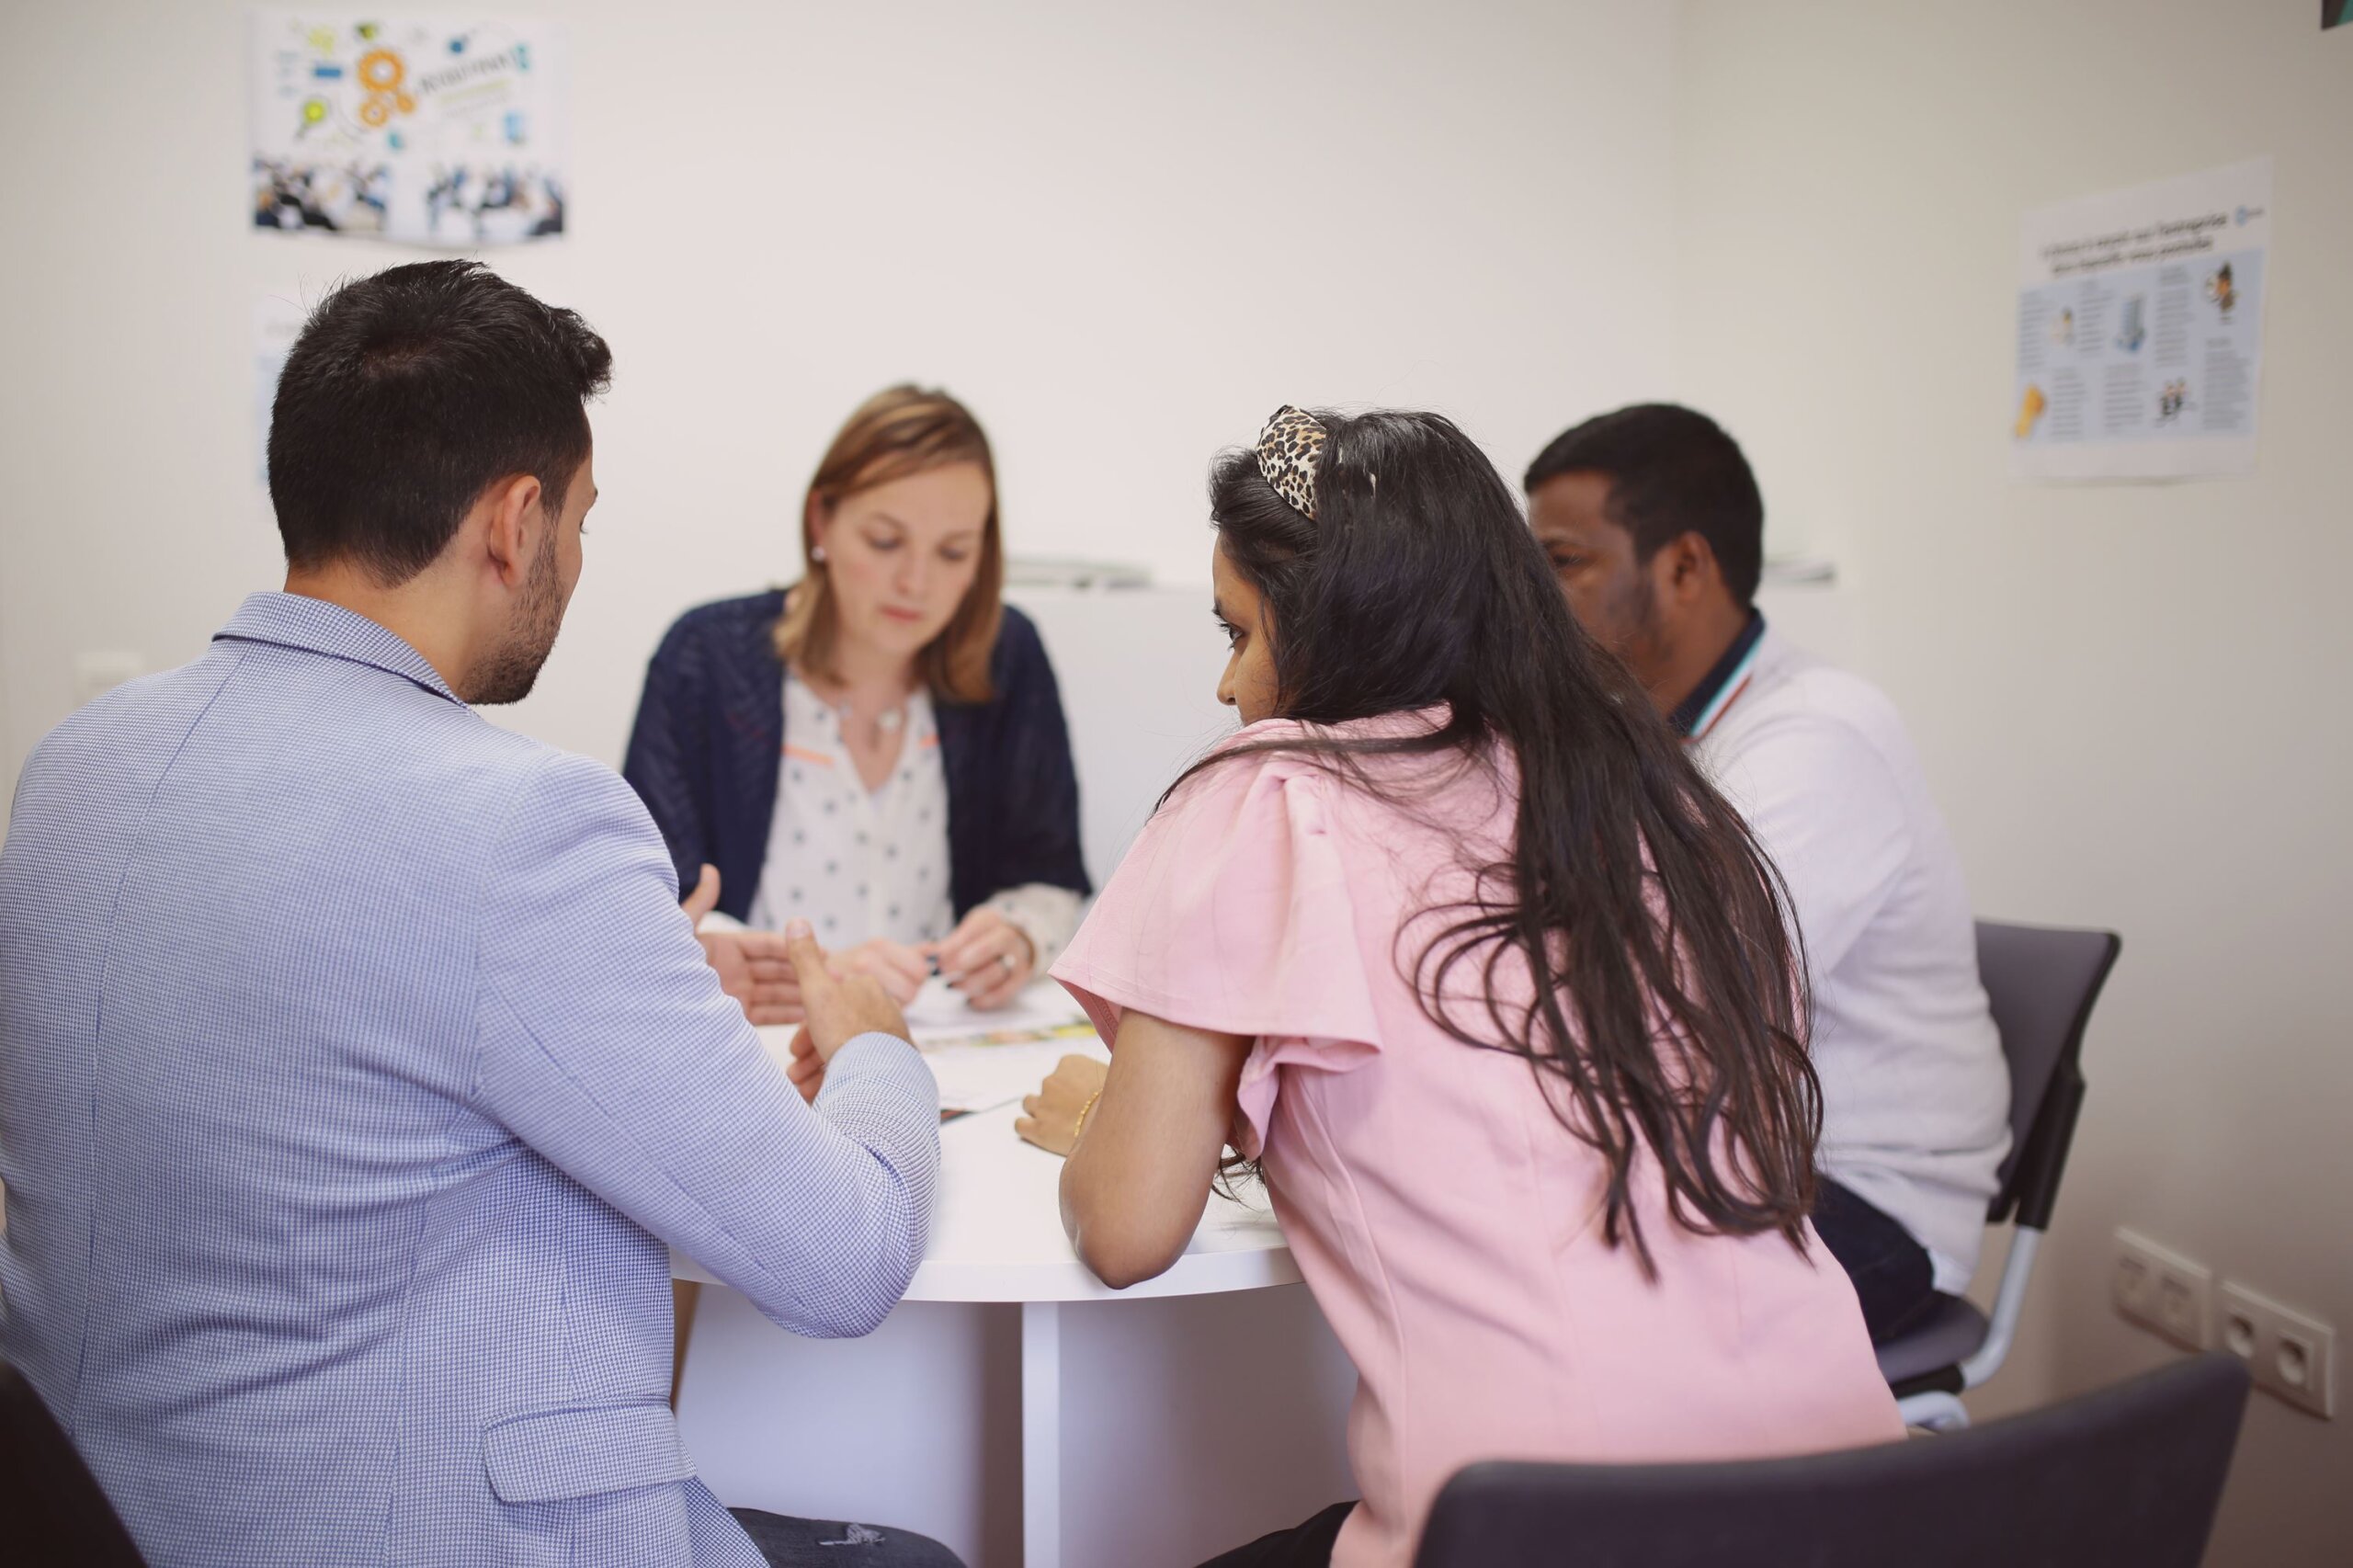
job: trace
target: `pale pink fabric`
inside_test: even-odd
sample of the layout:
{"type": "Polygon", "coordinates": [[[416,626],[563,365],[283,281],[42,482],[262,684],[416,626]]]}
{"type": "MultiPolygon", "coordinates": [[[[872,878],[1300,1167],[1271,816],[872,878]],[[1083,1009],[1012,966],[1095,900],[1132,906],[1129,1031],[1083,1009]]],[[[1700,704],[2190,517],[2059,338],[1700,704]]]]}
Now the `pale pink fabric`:
{"type": "MultiPolygon", "coordinates": [[[[1348,1442],[1361,1497],[1333,1557],[1337,1568],[1406,1568],[1434,1494],[1462,1464],[1494,1457],[1597,1462],[1726,1459],[1815,1451],[1898,1438],[1903,1429],[1844,1273],[1811,1236],[1803,1256],[1781,1237],[1702,1238],[1673,1224],[1657,1179],[1636,1179],[1637,1205],[1660,1277],[1646,1282],[1631,1252],[1602,1241],[1603,1163],[1558,1122],[1522,1057],[1461,1044],[1428,1021],[1402,972],[1428,942],[1427,905],[1468,891],[1462,865],[1502,858],[1511,840],[1516,784],[1506,759],[1498,768],[1383,762],[1381,776],[1423,796],[1403,812],[1300,757],[1223,760],[1188,784],[1146,827],[1053,971],[1112,1041],[1123,1010],[1255,1039],[1239,1092],[1245,1140],[1261,1150],[1276,1211],[1305,1278],[1360,1374],[1348,1442]]],[[[1428,714],[1364,722],[1341,733],[1387,733],[1434,721],[1428,714]]],[[[1242,732],[1252,741],[1297,732],[1272,721],[1242,732]]]]}

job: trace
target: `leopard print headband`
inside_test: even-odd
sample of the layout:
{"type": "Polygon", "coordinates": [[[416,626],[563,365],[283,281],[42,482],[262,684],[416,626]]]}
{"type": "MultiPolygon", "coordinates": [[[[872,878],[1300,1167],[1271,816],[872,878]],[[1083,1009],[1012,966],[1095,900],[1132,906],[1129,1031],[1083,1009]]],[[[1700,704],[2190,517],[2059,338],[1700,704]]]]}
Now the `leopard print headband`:
{"type": "Polygon", "coordinates": [[[1311,415],[1287,403],[1267,419],[1256,446],[1256,460],[1262,477],[1286,502],[1312,521],[1315,517],[1315,467],[1327,440],[1327,430],[1311,415]]]}

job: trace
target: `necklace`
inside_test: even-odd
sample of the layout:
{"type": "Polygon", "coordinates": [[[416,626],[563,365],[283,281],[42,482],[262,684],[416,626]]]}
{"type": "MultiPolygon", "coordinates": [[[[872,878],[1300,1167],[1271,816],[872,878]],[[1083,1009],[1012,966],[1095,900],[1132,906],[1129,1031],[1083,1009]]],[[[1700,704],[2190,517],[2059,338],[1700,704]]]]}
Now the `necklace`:
{"type": "MultiPolygon", "coordinates": [[[[872,722],[875,731],[881,736],[895,735],[903,729],[905,719],[905,706],[903,702],[900,706],[882,710],[875,715],[872,722]]],[[[845,734],[849,732],[856,720],[855,705],[845,701],[833,707],[845,734]]]]}
{"type": "Polygon", "coordinates": [[[835,697],[818,689],[818,683],[809,681],[805,676],[799,676],[803,684],[833,717],[838,731],[846,742],[854,734],[870,737],[873,742],[886,741],[898,735],[905,727],[913,693],[901,697],[897,703],[875,712],[861,729],[858,704],[847,691],[829,681],[824,684],[841,695],[835,697]]]}

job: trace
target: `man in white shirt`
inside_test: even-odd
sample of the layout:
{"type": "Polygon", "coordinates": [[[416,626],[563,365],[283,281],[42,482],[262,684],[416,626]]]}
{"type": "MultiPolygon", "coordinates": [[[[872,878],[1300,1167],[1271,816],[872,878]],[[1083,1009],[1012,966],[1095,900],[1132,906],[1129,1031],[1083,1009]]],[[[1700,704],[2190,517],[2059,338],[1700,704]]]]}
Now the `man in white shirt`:
{"type": "Polygon", "coordinates": [[[1752,602],[1761,572],[1763,506],[1752,472],[1733,440],[1702,414],[1651,403],[1598,415],[1553,440],[1527,472],[1530,522],[1581,624],[1622,656],[1723,793],[1744,814],[1786,881],[1804,945],[1813,994],[1813,1055],[1824,1096],[1817,1232],[1854,1280],[1874,1341],[1889,1340],[1969,1283],[2008,1133],[2007,1071],[1976,970],[1972,916],[1959,862],[1896,710],[1879,689],[1808,654],[1769,631],[1752,602]]]}

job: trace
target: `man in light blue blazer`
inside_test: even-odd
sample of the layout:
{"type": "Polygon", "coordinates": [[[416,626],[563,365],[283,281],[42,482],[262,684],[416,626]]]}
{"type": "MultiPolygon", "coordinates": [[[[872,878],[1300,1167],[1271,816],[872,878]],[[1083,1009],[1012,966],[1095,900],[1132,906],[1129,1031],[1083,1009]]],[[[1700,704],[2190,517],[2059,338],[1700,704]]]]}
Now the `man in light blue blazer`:
{"type": "Polygon", "coordinates": [[[952,1562],[922,1537],[756,1517],[760,1547],[698,1481],[665,1402],[672,1368],[668,1247],[688,1252],[783,1327],[817,1336],[866,1334],[893,1308],[923,1252],[938,1158],[937,1091],[895,1009],[869,981],[832,982],[804,932],[792,950],[824,1086],[807,1104],[771,1059],[695,939],[663,841],[633,792],[611,770],[490,725],[470,705],[518,699],[548,653],[581,566],[581,521],[596,496],[585,403],[608,379],[609,351],[585,324],[467,262],[426,262],[347,284],[314,312],[288,360],[272,417],[269,484],[290,563],[287,592],[252,596],[195,664],[120,687],[61,724],[26,765],[0,861],[0,1177],[6,1188],[0,1344],[45,1399],[158,1565],[731,1564],[952,1562]]]}

